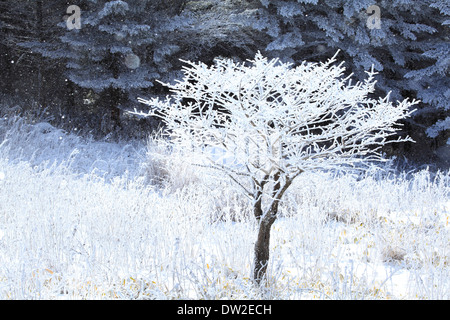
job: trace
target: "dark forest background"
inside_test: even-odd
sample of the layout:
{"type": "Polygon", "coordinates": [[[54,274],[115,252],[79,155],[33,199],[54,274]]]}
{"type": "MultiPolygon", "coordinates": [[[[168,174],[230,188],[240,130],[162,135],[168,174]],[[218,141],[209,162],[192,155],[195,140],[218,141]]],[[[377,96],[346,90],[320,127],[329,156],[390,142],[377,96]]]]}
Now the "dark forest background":
{"type": "Polygon", "coordinates": [[[365,71],[373,67],[377,71],[378,90],[375,95],[384,95],[391,91],[391,100],[413,98],[422,100],[413,117],[404,121],[401,134],[410,136],[417,142],[392,145],[384,149],[387,155],[446,168],[450,167],[450,82],[449,77],[450,55],[450,5],[448,0],[396,0],[392,1],[338,0],[212,0],[198,1],[176,0],[82,0],[78,1],[34,0],[0,1],[0,103],[3,113],[13,113],[32,118],[40,117],[56,126],[98,138],[144,138],[159,125],[157,121],[132,118],[124,111],[145,108],[137,103],[137,98],[170,94],[156,80],[170,83],[181,76],[182,60],[201,61],[211,65],[218,56],[241,61],[253,58],[257,51],[270,58],[276,57],[297,64],[303,61],[324,61],[340,50],[338,57],[356,80],[365,79],[365,71]],[[71,4],[80,8],[80,28],[69,28],[66,20],[73,21],[75,11],[66,12],[71,4]]]}

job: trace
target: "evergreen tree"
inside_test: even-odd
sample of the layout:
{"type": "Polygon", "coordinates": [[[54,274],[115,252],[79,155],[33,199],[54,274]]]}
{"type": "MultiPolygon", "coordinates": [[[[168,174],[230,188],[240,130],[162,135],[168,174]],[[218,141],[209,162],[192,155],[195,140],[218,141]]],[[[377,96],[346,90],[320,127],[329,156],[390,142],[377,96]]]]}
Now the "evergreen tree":
{"type": "Polygon", "coordinates": [[[50,87],[53,87],[58,74],[57,65],[48,63],[42,56],[32,49],[36,43],[44,44],[58,36],[58,30],[55,26],[62,16],[54,13],[61,12],[61,3],[55,0],[44,1],[40,0],[24,0],[13,4],[9,1],[0,0],[0,49],[1,57],[0,61],[2,72],[2,81],[1,85],[3,93],[10,95],[20,95],[20,101],[33,100],[41,105],[45,104],[46,93],[50,87]]]}
{"type": "MultiPolygon", "coordinates": [[[[120,109],[136,101],[137,96],[154,94],[167,89],[160,86],[154,87],[156,79],[169,82],[180,76],[182,64],[181,60],[199,60],[212,62],[215,56],[224,56],[244,59],[252,56],[258,47],[247,34],[241,32],[248,15],[253,12],[245,5],[231,1],[210,0],[201,2],[181,0],[126,0],[122,1],[90,0],[81,0],[76,2],[76,8],[80,8],[80,23],[75,28],[73,14],[68,3],[39,2],[31,1],[20,2],[32,8],[33,18],[37,16],[39,4],[45,6],[43,21],[51,21],[51,26],[38,37],[30,37],[22,39],[14,46],[33,54],[40,53],[45,63],[62,65],[59,69],[66,75],[58,84],[52,85],[53,93],[67,86],[69,91],[63,104],[69,107],[65,111],[77,118],[82,118],[88,130],[98,127],[99,121],[108,125],[101,130],[107,133],[112,129],[110,125],[119,126],[120,109]],[[98,118],[100,114],[104,114],[103,119],[98,118]]],[[[37,59],[31,64],[33,72],[41,69],[37,59]]],[[[159,93],[168,94],[164,91],[159,93]]]]}
{"type": "Polygon", "coordinates": [[[166,79],[171,77],[170,71],[173,69],[167,57],[175,53],[180,49],[175,42],[170,42],[170,34],[176,34],[181,28],[189,26],[189,17],[180,14],[183,8],[184,1],[180,0],[165,1],[135,0],[120,1],[86,0],[78,2],[77,6],[80,10],[79,28],[70,27],[73,12],[67,12],[66,20],[59,23],[59,27],[63,30],[63,34],[52,41],[46,42],[28,42],[23,45],[41,54],[45,57],[57,61],[64,61],[67,81],[91,93],[90,97],[97,96],[96,107],[110,115],[110,124],[114,127],[120,126],[120,109],[125,106],[130,99],[135,100],[134,90],[152,87],[154,79],[166,79]],[[109,112],[102,109],[108,108],[109,112]]]}
{"type": "MultiPolygon", "coordinates": [[[[342,59],[348,62],[347,66],[359,80],[364,78],[364,71],[373,65],[379,73],[377,78],[380,94],[392,91],[392,98],[400,100],[408,96],[421,99],[422,103],[412,119],[407,119],[412,135],[416,130],[425,131],[431,137],[437,137],[440,133],[447,141],[449,125],[448,112],[450,105],[449,55],[450,47],[448,32],[450,8],[447,0],[431,0],[419,1],[411,0],[379,1],[375,3],[371,0],[260,0],[259,17],[248,21],[248,25],[269,35],[273,39],[266,47],[266,55],[277,56],[294,62],[303,60],[318,61],[331,56],[340,48],[342,59]],[[375,4],[380,10],[379,26],[369,24],[374,21],[376,12],[368,9],[375,4]],[[428,121],[434,121],[434,125],[429,126],[428,121]]],[[[419,136],[415,134],[415,140],[420,140],[419,136]]]]}

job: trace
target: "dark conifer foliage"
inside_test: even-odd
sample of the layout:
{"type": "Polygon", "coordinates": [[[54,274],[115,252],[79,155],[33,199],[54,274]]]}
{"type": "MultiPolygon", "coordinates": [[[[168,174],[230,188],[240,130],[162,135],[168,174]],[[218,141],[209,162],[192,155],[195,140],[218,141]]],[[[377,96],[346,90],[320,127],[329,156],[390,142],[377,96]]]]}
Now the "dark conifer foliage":
{"type": "Polygon", "coordinates": [[[449,128],[450,86],[449,70],[450,62],[450,43],[449,39],[450,7],[448,1],[441,0],[409,1],[335,0],[260,0],[261,6],[258,19],[251,22],[254,28],[265,31],[273,39],[264,49],[273,56],[278,56],[296,62],[303,60],[322,61],[340,49],[340,58],[346,61],[348,69],[360,79],[364,78],[364,72],[373,66],[378,73],[378,88],[384,92],[391,92],[391,99],[400,99],[410,97],[421,99],[422,103],[415,115],[409,122],[407,129],[415,132],[416,140],[426,135],[430,138],[441,138],[434,142],[438,145],[450,144],[449,128]]]}
{"type": "Polygon", "coordinates": [[[324,61],[340,50],[339,59],[345,61],[348,72],[353,72],[356,79],[365,79],[365,72],[373,66],[378,73],[377,94],[382,95],[391,92],[391,99],[416,98],[422,101],[413,117],[405,122],[404,132],[412,136],[418,143],[403,145],[407,149],[392,151],[401,154],[415,150],[416,154],[429,158],[432,154],[450,146],[449,89],[450,41],[449,37],[450,7],[446,0],[397,0],[393,1],[351,0],[209,0],[200,1],[180,0],[83,0],[69,2],[53,0],[25,0],[15,2],[0,0],[0,65],[2,69],[1,92],[25,104],[35,102],[42,107],[57,105],[60,113],[71,112],[73,117],[83,117],[83,122],[107,132],[121,126],[121,110],[138,106],[137,97],[168,94],[157,81],[171,82],[181,76],[182,60],[201,61],[211,65],[216,57],[225,57],[240,61],[252,58],[258,50],[270,58],[276,57],[296,64],[305,61],[324,61]],[[73,12],[67,10],[72,4],[80,8],[80,28],[70,28],[66,19],[73,19],[73,12]]]}

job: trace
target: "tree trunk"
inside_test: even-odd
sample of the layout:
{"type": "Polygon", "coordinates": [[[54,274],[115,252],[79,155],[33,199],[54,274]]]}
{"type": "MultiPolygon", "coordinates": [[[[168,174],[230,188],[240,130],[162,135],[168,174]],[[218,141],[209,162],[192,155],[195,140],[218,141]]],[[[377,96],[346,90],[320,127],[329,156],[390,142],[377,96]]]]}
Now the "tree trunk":
{"type": "Polygon", "coordinates": [[[126,95],[121,89],[110,86],[101,92],[98,100],[97,107],[99,108],[99,112],[104,113],[109,113],[109,118],[108,123],[105,124],[107,133],[115,131],[121,127],[120,118],[120,110],[119,108],[120,104],[124,102],[126,98],[126,95]]]}
{"type": "Polygon", "coordinates": [[[120,120],[120,112],[119,105],[123,102],[124,98],[123,99],[124,94],[122,90],[118,88],[111,88],[110,103],[111,120],[112,124],[113,130],[119,129],[121,125],[120,120]]]}
{"type": "Polygon", "coordinates": [[[256,194],[256,199],[254,203],[253,210],[254,215],[258,223],[260,222],[261,217],[263,213],[262,208],[262,192],[260,192],[256,194]]]}
{"type": "MultiPolygon", "coordinates": [[[[274,174],[274,181],[275,183],[272,192],[273,201],[268,208],[268,212],[263,215],[262,204],[262,191],[265,183],[260,183],[260,193],[256,193],[256,199],[254,205],[254,213],[256,218],[259,223],[259,227],[258,234],[254,249],[254,260],[253,279],[259,286],[264,278],[265,278],[270,255],[270,232],[273,224],[277,218],[280,202],[284,194],[297,176],[304,171],[300,171],[292,177],[286,177],[284,185],[282,185],[280,177],[281,175],[279,171],[274,174]]],[[[267,175],[263,181],[267,181],[268,177],[267,175]]]]}
{"type": "MultiPolygon", "coordinates": [[[[109,90],[109,102],[111,119],[113,130],[115,130],[120,127],[120,113],[119,106],[122,102],[123,91],[119,88],[115,88],[111,86],[108,90],[109,90]]],[[[118,54],[110,54],[110,68],[112,72],[114,79],[118,79],[120,74],[119,69],[120,61],[118,54]]]]}
{"type": "Polygon", "coordinates": [[[270,255],[270,234],[271,228],[276,219],[276,213],[270,212],[264,216],[260,222],[259,227],[258,234],[254,249],[254,259],[253,280],[259,285],[265,277],[270,255]]]}
{"type": "MultiPolygon", "coordinates": [[[[40,106],[45,107],[44,88],[44,82],[43,69],[44,59],[42,55],[39,55],[37,59],[38,59],[37,64],[37,101],[40,106]]],[[[43,43],[44,42],[43,23],[43,0],[36,0],[36,25],[38,37],[38,42],[43,43]]]]}

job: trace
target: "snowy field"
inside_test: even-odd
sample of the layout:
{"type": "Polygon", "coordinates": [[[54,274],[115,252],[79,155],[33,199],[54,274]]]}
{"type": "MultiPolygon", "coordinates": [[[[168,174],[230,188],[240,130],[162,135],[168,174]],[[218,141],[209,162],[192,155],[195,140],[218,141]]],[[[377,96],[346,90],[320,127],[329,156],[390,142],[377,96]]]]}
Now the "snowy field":
{"type": "Polygon", "coordinates": [[[94,142],[64,133],[46,123],[29,124],[21,118],[3,116],[0,121],[0,299],[358,299],[450,299],[450,172],[436,174],[425,170],[412,173],[394,174],[393,170],[372,170],[364,176],[334,175],[330,173],[308,173],[300,177],[287,195],[282,208],[282,217],[273,225],[268,283],[262,290],[256,290],[250,280],[256,226],[247,203],[225,182],[210,179],[198,168],[194,168],[154,144],[94,142]]]}

